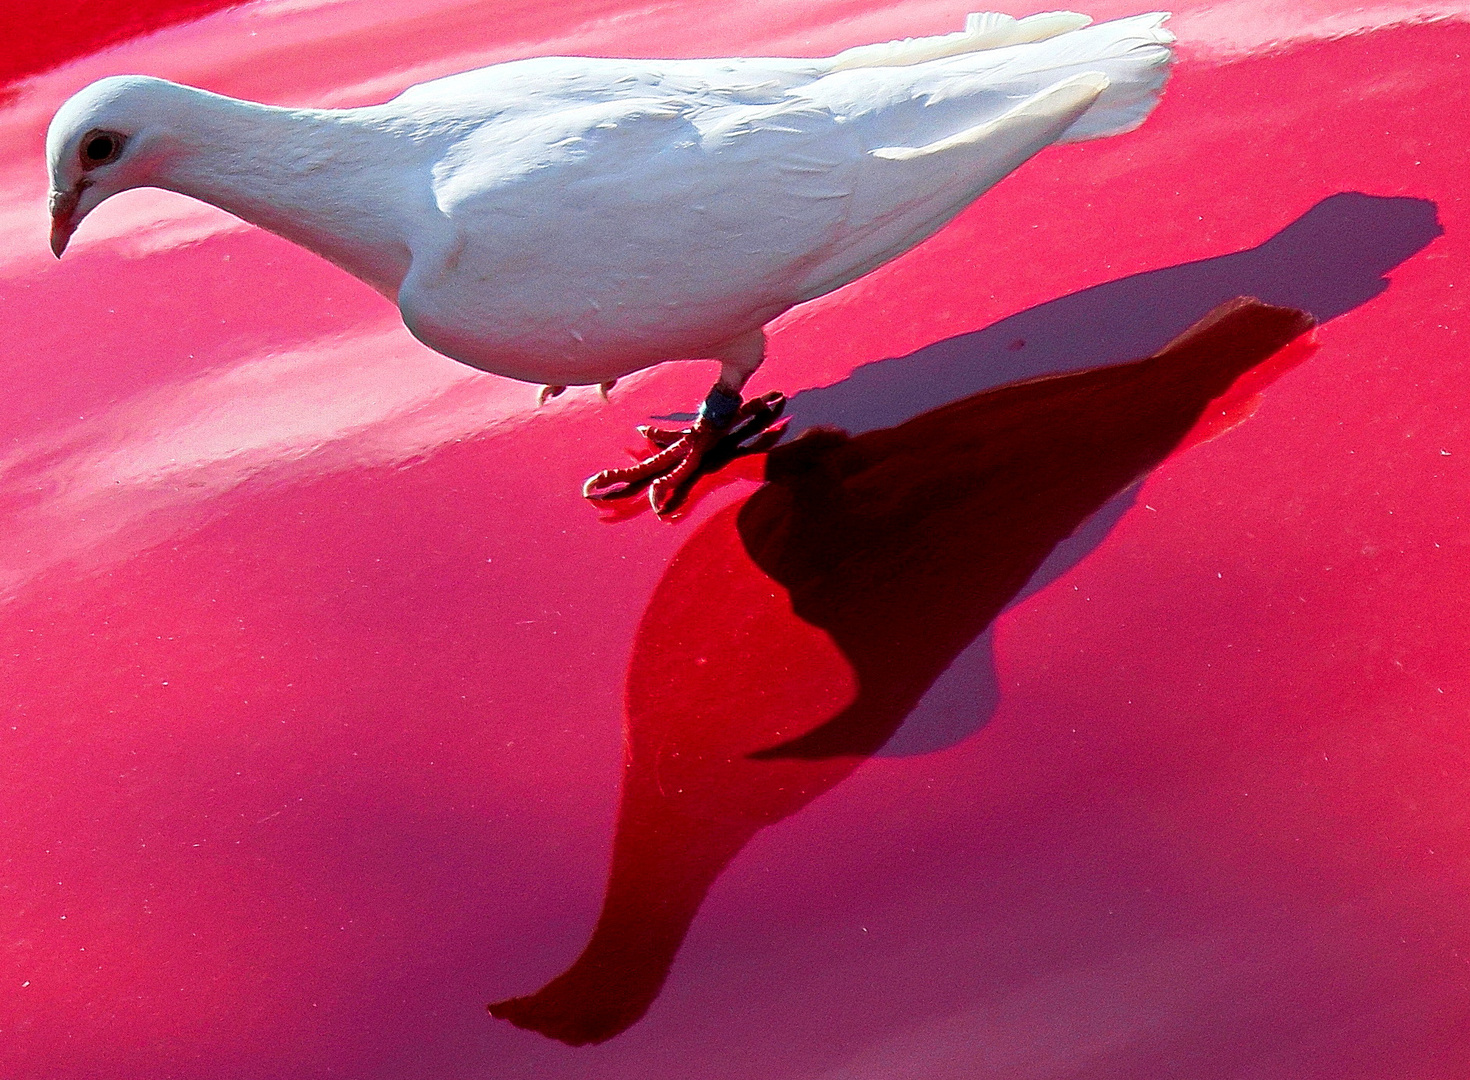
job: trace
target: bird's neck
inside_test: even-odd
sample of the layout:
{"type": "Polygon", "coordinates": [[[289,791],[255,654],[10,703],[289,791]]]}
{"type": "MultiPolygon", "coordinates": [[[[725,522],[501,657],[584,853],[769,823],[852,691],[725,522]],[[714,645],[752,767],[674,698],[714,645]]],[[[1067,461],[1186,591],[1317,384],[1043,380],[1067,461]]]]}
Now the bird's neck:
{"type": "Polygon", "coordinates": [[[410,219],[421,196],[413,190],[415,140],[396,137],[371,110],[305,110],[264,106],[202,92],[177,118],[169,152],[159,163],[153,182],[162,187],[205,201],[320,254],[394,299],[412,260],[410,219]]]}

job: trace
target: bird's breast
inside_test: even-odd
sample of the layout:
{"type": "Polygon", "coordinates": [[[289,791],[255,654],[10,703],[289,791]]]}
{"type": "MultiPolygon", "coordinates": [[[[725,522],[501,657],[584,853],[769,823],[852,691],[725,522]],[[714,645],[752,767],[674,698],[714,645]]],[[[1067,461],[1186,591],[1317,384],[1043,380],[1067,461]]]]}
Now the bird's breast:
{"type": "Polygon", "coordinates": [[[633,254],[539,249],[529,244],[491,262],[470,244],[450,253],[430,271],[414,265],[398,294],[400,311],[411,332],[433,349],[476,367],[525,381],[570,384],[604,382],[666,360],[706,357],[719,345],[765,322],[789,305],[778,293],[678,264],[675,259],[641,261],[633,254]]]}

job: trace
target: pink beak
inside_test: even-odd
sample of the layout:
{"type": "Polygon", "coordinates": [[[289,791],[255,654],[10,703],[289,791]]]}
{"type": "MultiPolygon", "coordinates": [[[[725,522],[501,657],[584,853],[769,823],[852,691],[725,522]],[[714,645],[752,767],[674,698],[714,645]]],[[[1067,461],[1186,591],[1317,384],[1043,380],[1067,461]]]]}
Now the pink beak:
{"type": "Polygon", "coordinates": [[[52,220],[50,235],[50,246],[55,256],[59,259],[64,251],[76,227],[74,216],[80,197],[80,190],[64,191],[52,191],[49,198],[49,208],[52,220]]]}

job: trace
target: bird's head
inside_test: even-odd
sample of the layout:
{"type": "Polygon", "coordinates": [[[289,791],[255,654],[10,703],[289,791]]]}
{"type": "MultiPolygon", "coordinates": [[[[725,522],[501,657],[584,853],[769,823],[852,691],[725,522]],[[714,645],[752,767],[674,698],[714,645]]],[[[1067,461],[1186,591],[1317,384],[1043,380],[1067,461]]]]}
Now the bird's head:
{"type": "Polygon", "coordinates": [[[50,183],[51,249],[59,259],[77,225],[102,201],[126,189],[150,185],[160,155],[167,151],[170,137],[169,114],[178,90],[185,89],[164,80],[141,76],[115,76],[96,81],[73,96],[57,111],[49,127],[46,148],[50,183]]]}

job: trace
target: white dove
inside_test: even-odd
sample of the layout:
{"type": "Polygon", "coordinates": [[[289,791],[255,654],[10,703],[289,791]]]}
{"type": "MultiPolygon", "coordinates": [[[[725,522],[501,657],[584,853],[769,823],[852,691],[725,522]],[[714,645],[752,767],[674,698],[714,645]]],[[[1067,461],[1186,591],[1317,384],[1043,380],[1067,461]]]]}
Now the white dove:
{"type": "Polygon", "coordinates": [[[268,107],[141,75],[107,77],[81,90],[57,111],[47,135],[52,248],[58,258],[81,220],[110,195],[142,185],[164,188],[206,201],[322,255],[395,301],[409,330],[432,349],[482,370],[546,385],[542,398],[572,384],[610,385],[624,375],[671,359],[718,359],[721,375],[686,430],[642,429],[659,451],[639,465],[597,474],[583,490],[590,498],[626,494],[648,481],[654,510],[667,511],[713,444],[748,437],[773,422],[784,400],[778,393],[742,403],[741,390],[765,357],[765,325],[791,307],[832,291],[917,245],[1044,146],[1125,132],[1141,123],[1158,99],[1172,58],[1162,12],[1092,25],[1084,14],[1053,12],[1021,19],[994,13],[969,15],[963,32],[852,48],[833,57],[642,60],[543,57],[504,63],[414,86],[385,104],[339,110],[268,107]]]}

